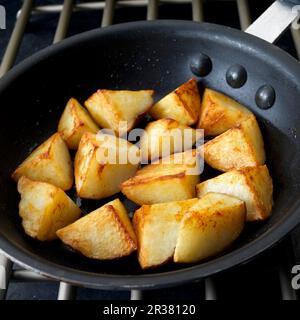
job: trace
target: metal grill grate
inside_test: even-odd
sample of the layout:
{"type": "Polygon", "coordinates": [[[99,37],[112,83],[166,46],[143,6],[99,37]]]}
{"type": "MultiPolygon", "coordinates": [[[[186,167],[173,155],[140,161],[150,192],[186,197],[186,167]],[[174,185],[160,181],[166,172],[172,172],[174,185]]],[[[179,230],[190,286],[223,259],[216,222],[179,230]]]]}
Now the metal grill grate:
{"type": "MultiPolygon", "coordinates": [[[[84,1],[65,0],[60,4],[36,5],[34,0],[24,0],[22,6],[17,15],[16,23],[1,63],[0,70],[0,76],[4,75],[13,65],[16,59],[22,40],[26,26],[29,24],[29,20],[32,15],[52,13],[59,13],[59,18],[53,40],[53,43],[59,42],[66,37],[68,30],[72,13],[78,11],[90,10],[97,11],[102,11],[102,18],[98,25],[102,27],[110,25],[114,22],[114,15],[119,8],[131,8],[144,7],[147,9],[145,19],[152,20],[159,18],[160,8],[162,4],[170,6],[173,4],[190,4],[191,8],[191,18],[195,21],[203,21],[205,16],[203,0],[115,0],[109,0],[89,2],[84,1]]],[[[0,299],[5,299],[7,289],[10,279],[20,281],[49,281],[49,279],[30,271],[22,269],[14,269],[12,262],[0,254],[0,299]]],[[[281,290],[281,299],[296,299],[296,293],[292,289],[290,285],[290,265],[287,261],[286,255],[289,250],[283,249],[280,251],[277,271],[281,290]]],[[[236,8],[238,13],[239,21],[242,30],[246,29],[251,22],[251,17],[247,0],[236,0],[236,8]]],[[[59,300],[76,299],[76,288],[68,283],[60,282],[57,298],[59,300]]],[[[214,278],[209,278],[201,282],[204,292],[204,299],[211,300],[217,299],[217,295],[218,291],[216,287],[214,278]]],[[[293,31],[292,34],[297,52],[300,53],[299,31],[293,31]]],[[[142,292],[137,290],[132,290],[130,298],[134,300],[142,299],[142,292]]]]}

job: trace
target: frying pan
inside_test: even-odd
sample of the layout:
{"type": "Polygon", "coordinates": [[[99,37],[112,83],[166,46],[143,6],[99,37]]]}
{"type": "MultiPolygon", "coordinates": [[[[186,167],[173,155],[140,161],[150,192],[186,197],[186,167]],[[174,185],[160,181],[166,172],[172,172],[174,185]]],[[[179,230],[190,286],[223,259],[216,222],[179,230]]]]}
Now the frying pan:
{"type": "MultiPolygon", "coordinates": [[[[300,67],[296,60],[276,47],[251,35],[233,29],[211,24],[179,21],[156,21],[128,23],[92,31],[75,36],[39,52],[18,65],[0,80],[1,121],[0,130],[0,247],[9,258],[28,268],[50,277],[83,286],[107,289],[146,289],[180,284],[189,281],[195,281],[247,261],[273,245],[300,223],[300,143],[299,139],[300,125],[300,67]],[[99,88],[118,89],[141,89],[154,88],[157,100],[193,76],[197,77],[200,88],[209,87],[225,93],[250,108],[257,117],[264,137],[268,166],[274,181],[274,207],[272,215],[267,221],[247,225],[242,235],[230,249],[217,257],[195,265],[167,265],[157,269],[142,271],[135,256],[113,261],[96,261],[88,259],[69,250],[58,241],[41,243],[30,238],[23,232],[18,214],[19,196],[10,175],[19,163],[39,144],[56,131],[58,120],[68,99],[73,96],[83,101],[99,88]]],[[[82,210],[87,212],[102,205],[104,201],[82,201],[82,210]]],[[[134,208],[132,203],[121,197],[131,212],[134,208]]],[[[74,190],[70,196],[76,197],[74,190]]]]}

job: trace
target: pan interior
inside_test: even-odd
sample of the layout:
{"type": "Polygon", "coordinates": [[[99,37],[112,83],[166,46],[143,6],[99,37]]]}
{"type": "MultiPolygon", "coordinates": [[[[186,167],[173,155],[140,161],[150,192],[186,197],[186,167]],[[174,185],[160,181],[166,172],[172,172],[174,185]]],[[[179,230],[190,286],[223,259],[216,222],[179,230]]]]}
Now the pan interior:
{"type": "MultiPolygon", "coordinates": [[[[19,198],[15,183],[10,180],[11,173],[32,149],[56,131],[58,121],[68,99],[73,96],[82,102],[99,88],[118,89],[155,89],[157,100],[193,76],[190,67],[190,61],[200,53],[205,53],[211,58],[213,66],[211,73],[204,78],[197,78],[200,90],[209,87],[226,93],[251,109],[257,116],[264,138],[267,157],[267,163],[274,181],[274,209],[271,218],[264,222],[249,224],[243,234],[229,251],[233,252],[244,248],[254,240],[263,242],[264,237],[271,231],[275,232],[282,223],[292,215],[299,196],[299,185],[300,167],[298,134],[300,127],[300,109],[297,102],[300,95],[299,88],[299,81],[292,69],[297,64],[290,58],[268,45],[232,30],[205,24],[201,25],[181,22],[162,22],[158,23],[137,23],[90,33],[71,39],[60,45],[26,61],[13,73],[2,81],[0,89],[1,112],[0,141],[1,152],[0,165],[0,235],[11,242],[15,247],[33,259],[52,263],[61,267],[93,274],[138,275],[145,273],[158,273],[185,268],[185,266],[171,264],[151,271],[142,271],[135,256],[110,262],[94,261],[83,257],[67,249],[58,241],[43,243],[30,239],[23,231],[18,213],[19,198]],[[269,84],[275,89],[276,97],[274,106],[267,110],[260,110],[255,103],[255,92],[263,84],[269,84]],[[227,69],[237,63],[245,67],[248,76],[246,84],[238,89],[233,89],[226,83],[225,76],[227,69]]],[[[82,201],[83,209],[86,213],[101,205],[112,198],[101,201],[82,201]]],[[[131,212],[135,206],[128,201],[125,202],[131,212]]],[[[216,259],[226,259],[226,252],[216,259]]],[[[201,264],[199,264],[199,278],[201,275],[201,264]]]]}

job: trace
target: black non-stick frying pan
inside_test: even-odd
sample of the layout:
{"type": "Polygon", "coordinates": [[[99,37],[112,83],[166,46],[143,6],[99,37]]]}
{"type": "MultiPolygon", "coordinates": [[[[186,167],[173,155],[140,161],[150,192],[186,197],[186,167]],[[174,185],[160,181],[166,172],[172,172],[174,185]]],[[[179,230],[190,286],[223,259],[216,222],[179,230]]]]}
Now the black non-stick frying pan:
{"type": "MultiPolygon", "coordinates": [[[[294,228],[300,221],[300,64],[286,53],[272,45],[255,37],[236,30],[215,25],[178,21],[157,21],[153,22],[138,22],[118,25],[78,35],[48,48],[24,61],[0,80],[1,123],[0,128],[0,248],[13,260],[26,267],[56,279],[91,287],[114,289],[126,289],[151,288],[195,281],[246,261],[273,245],[294,228]],[[10,175],[19,163],[39,144],[56,131],[58,120],[68,99],[73,96],[83,101],[99,88],[122,89],[155,89],[158,99],[188,79],[196,75],[200,88],[209,87],[220,91],[234,98],[251,109],[257,117],[264,137],[268,166],[274,181],[274,209],[271,217],[265,222],[248,224],[240,239],[228,251],[213,259],[194,265],[170,265],[143,272],[134,256],[110,262],[90,260],[69,250],[58,241],[41,243],[26,236],[22,229],[18,211],[19,196],[10,175]]],[[[86,212],[102,205],[104,201],[83,201],[82,208],[86,212]]],[[[132,212],[133,207],[121,197],[132,212]]]]}

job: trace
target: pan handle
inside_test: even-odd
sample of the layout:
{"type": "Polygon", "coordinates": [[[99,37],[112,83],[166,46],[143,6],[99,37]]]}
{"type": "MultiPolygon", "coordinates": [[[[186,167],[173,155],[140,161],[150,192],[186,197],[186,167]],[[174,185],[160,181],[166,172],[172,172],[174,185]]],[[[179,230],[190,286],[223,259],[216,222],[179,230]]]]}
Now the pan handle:
{"type": "Polygon", "coordinates": [[[277,0],[255,21],[245,30],[245,32],[256,36],[271,43],[275,42],[276,39],[287,29],[290,24],[294,21],[295,25],[294,27],[299,28],[298,22],[295,20],[298,20],[300,11],[300,0],[277,0]]]}

